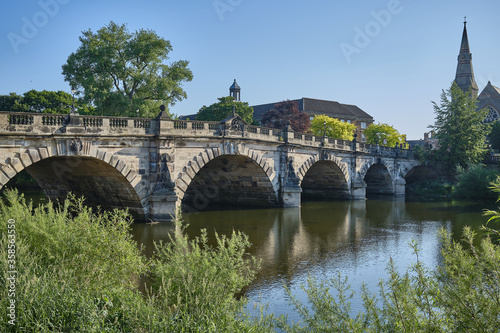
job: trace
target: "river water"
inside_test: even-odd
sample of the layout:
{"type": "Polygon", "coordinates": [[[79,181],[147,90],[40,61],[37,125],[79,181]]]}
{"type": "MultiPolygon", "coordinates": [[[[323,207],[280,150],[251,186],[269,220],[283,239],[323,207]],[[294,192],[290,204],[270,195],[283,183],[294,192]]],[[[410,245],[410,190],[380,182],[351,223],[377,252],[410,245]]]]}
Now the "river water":
{"type": "MultiPolygon", "coordinates": [[[[480,214],[484,208],[496,209],[494,203],[448,202],[412,202],[390,197],[358,201],[306,202],[299,208],[241,210],[230,210],[183,214],[183,220],[189,225],[186,231],[190,237],[198,236],[203,228],[207,229],[210,239],[214,241],[213,232],[230,235],[233,230],[239,230],[247,234],[252,245],[248,251],[262,261],[262,266],[255,281],[244,291],[250,300],[249,310],[253,311],[252,303],[268,304],[268,312],[288,315],[289,319],[296,321],[300,319],[292,306],[283,286],[287,286],[297,298],[306,303],[307,297],[301,286],[306,284],[309,276],[313,276],[319,280],[327,280],[339,274],[348,278],[350,284],[356,295],[351,302],[354,315],[363,308],[360,298],[361,284],[365,283],[372,293],[377,293],[379,279],[386,279],[388,275],[385,269],[391,257],[401,273],[417,260],[409,244],[413,240],[417,241],[421,250],[419,257],[428,268],[434,268],[441,263],[439,230],[443,228],[452,233],[458,239],[464,226],[468,225],[477,230],[487,219],[480,214]]],[[[144,245],[148,255],[153,250],[153,241],[168,240],[168,234],[173,231],[172,223],[156,224],[134,224],[132,230],[133,238],[144,245]]]]}

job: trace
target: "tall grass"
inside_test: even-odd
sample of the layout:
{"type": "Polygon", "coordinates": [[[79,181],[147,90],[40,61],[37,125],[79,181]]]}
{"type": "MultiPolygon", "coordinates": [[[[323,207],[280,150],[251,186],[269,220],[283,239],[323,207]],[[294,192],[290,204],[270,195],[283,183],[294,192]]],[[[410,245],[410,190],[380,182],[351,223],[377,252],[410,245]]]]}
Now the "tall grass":
{"type": "Polygon", "coordinates": [[[206,244],[206,233],[199,239],[190,242],[183,232],[181,223],[177,222],[179,228],[169,244],[159,244],[154,259],[147,260],[131,237],[129,230],[131,220],[127,213],[120,211],[95,213],[84,205],[82,200],[73,198],[56,207],[51,203],[35,208],[14,191],[8,191],[4,202],[0,202],[0,263],[1,267],[0,284],[6,286],[11,280],[9,250],[12,238],[9,234],[9,224],[15,224],[15,296],[6,287],[0,288],[0,332],[227,332],[268,331],[269,323],[259,323],[244,314],[245,299],[234,297],[254,276],[257,265],[254,259],[245,255],[245,250],[249,246],[248,239],[242,234],[236,233],[231,237],[218,236],[218,247],[211,249],[206,244]],[[147,276],[152,283],[147,296],[139,293],[138,282],[141,276],[147,276]],[[9,323],[9,307],[11,300],[15,300],[15,321],[9,323]]]}

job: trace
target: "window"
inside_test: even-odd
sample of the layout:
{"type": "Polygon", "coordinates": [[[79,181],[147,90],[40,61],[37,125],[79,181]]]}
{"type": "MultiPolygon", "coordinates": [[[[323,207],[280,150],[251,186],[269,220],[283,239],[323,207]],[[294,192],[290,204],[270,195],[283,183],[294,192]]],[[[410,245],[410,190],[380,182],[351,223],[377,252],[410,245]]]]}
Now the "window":
{"type": "Polygon", "coordinates": [[[489,112],[484,121],[487,123],[495,121],[499,119],[500,117],[498,113],[492,106],[488,106],[487,108],[489,111],[489,112]]]}
{"type": "Polygon", "coordinates": [[[365,134],[361,134],[361,140],[362,142],[366,142],[366,138],[365,134]]]}
{"type": "Polygon", "coordinates": [[[362,129],[366,129],[366,122],[361,122],[361,126],[360,124],[361,128],[362,129]]]}

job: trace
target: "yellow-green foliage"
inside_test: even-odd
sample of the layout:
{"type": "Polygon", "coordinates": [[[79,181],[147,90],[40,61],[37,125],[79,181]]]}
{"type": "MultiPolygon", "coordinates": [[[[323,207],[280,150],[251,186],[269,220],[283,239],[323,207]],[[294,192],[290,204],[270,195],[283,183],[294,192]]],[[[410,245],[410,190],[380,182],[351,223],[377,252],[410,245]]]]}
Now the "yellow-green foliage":
{"type": "Polygon", "coordinates": [[[364,132],[368,144],[378,144],[382,145],[386,138],[387,142],[385,146],[391,147],[395,147],[396,144],[404,144],[404,148],[406,148],[406,139],[405,135],[401,135],[393,126],[383,123],[376,124],[372,124],[365,129],[364,132]]]}
{"type": "Polygon", "coordinates": [[[347,122],[343,122],[337,119],[329,117],[325,115],[316,115],[311,121],[311,130],[314,135],[318,136],[322,136],[325,132],[326,127],[326,136],[331,138],[352,141],[354,133],[356,126],[347,122]]]}

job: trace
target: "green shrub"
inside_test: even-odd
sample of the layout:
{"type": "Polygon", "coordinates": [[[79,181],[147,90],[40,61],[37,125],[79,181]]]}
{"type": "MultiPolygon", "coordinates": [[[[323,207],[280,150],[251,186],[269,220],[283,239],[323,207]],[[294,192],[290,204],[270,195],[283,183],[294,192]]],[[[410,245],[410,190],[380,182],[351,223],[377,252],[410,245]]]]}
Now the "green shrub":
{"type": "Polygon", "coordinates": [[[130,217],[123,211],[94,213],[78,199],[67,200],[58,209],[51,203],[34,208],[14,191],[7,191],[4,202],[0,202],[0,285],[7,286],[11,276],[10,270],[15,269],[15,295],[6,287],[0,288],[0,332],[270,332],[272,323],[269,317],[251,319],[244,311],[245,297],[237,299],[235,295],[253,279],[257,265],[255,259],[244,252],[250,245],[246,236],[235,232],[231,237],[217,236],[218,246],[213,249],[207,245],[206,231],[199,239],[190,242],[182,231],[181,221],[176,221],[178,230],[169,244],[158,244],[154,260],[148,263],[129,233],[130,217]],[[142,274],[153,283],[147,295],[140,294],[138,287],[139,278],[142,274]],[[15,321],[13,326],[8,320],[10,300],[15,300],[15,321]],[[9,244],[15,243],[15,262],[9,262],[9,244]]]}
{"type": "Polygon", "coordinates": [[[489,190],[489,185],[498,175],[498,171],[487,168],[481,165],[473,165],[466,169],[458,167],[458,173],[457,182],[453,192],[455,197],[467,199],[478,199],[495,200],[496,196],[493,192],[489,190]]]}
{"type": "Polygon", "coordinates": [[[407,185],[406,192],[409,196],[420,198],[427,200],[444,199],[451,198],[453,189],[453,186],[447,182],[442,181],[438,180],[433,180],[429,181],[422,181],[407,185]]]}
{"type": "Polygon", "coordinates": [[[94,214],[90,209],[83,206],[81,200],[66,200],[59,209],[50,204],[34,208],[14,191],[7,191],[5,201],[0,202],[0,268],[0,284],[5,287],[12,276],[10,267],[15,269],[15,296],[8,287],[0,289],[0,332],[98,332],[139,331],[160,325],[165,321],[162,317],[137,290],[138,277],[145,271],[146,262],[128,231],[130,219],[124,212],[115,211],[110,213],[94,214]],[[11,325],[6,320],[11,299],[15,300],[16,312],[15,325],[11,325]],[[11,243],[15,244],[15,261],[8,257],[11,243]],[[15,233],[8,232],[14,228],[15,233]]]}
{"type": "MultiPolygon", "coordinates": [[[[468,228],[464,228],[462,242],[454,242],[448,232],[442,231],[441,236],[443,243],[443,265],[432,271],[428,270],[418,258],[419,249],[414,241],[411,245],[416,255],[416,263],[403,275],[399,274],[391,261],[388,267],[389,278],[385,281],[380,281],[378,294],[371,294],[364,285],[361,292],[364,310],[356,315],[352,315],[349,300],[354,295],[346,280],[339,276],[326,282],[318,283],[314,277],[309,278],[307,287],[302,287],[306,292],[310,304],[305,305],[288,292],[291,299],[302,319],[300,323],[288,323],[285,317],[280,317],[276,325],[285,332],[497,332],[500,324],[500,246],[494,243],[488,238],[481,240],[480,245],[475,247],[475,234],[468,228]]],[[[493,212],[498,219],[499,213],[493,212]]]]}
{"type": "Polygon", "coordinates": [[[151,293],[157,297],[157,304],[174,318],[169,327],[171,331],[214,332],[248,332],[252,326],[254,331],[258,329],[266,330],[263,326],[259,328],[260,324],[252,323],[244,312],[246,301],[244,297],[237,299],[236,295],[253,280],[258,264],[255,258],[246,254],[246,250],[250,245],[247,236],[239,232],[233,232],[232,237],[220,236],[216,233],[217,247],[208,246],[207,231],[202,229],[201,236],[190,241],[184,231],[179,218],[176,222],[176,230],[169,242],[156,244],[156,250],[151,269],[151,293]]]}

